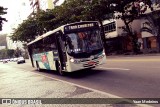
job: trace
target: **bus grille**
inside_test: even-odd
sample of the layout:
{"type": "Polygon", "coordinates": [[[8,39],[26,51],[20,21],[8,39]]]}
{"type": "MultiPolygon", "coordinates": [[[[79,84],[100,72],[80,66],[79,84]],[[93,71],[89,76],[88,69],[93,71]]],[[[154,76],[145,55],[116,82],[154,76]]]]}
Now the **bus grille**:
{"type": "Polygon", "coordinates": [[[85,67],[91,67],[95,66],[99,64],[99,61],[90,61],[82,65],[85,67]]]}

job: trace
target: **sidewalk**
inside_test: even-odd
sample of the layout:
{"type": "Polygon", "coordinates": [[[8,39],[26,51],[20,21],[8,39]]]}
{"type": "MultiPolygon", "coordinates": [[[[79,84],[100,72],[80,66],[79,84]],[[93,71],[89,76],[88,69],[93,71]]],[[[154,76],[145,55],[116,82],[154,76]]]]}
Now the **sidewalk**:
{"type": "MultiPolygon", "coordinates": [[[[2,64],[0,62],[0,98],[23,98],[21,99],[26,98],[30,99],[35,98],[115,98],[117,97],[106,93],[105,93],[91,89],[81,86],[63,81],[49,77],[36,73],[28,71],[22,70],[15,68],[11,68],[11,66],[2,64]]],[[[9,105],[6,104],[2,105],[0,103],[0,107],[9,107],[7,106],[14,107],[27,107],[32,107],[30,106],[37,107],[84,107],[136,107],[145,106],[147,105],[121,104],[122,105],[116,104],[95,104],[93,101],[93,104],[86,104],[85,99],[82,99],[82,103],[81,101],[80,104],[57,104],[29,105],[21,105],[17,104],[9,105]]]]}

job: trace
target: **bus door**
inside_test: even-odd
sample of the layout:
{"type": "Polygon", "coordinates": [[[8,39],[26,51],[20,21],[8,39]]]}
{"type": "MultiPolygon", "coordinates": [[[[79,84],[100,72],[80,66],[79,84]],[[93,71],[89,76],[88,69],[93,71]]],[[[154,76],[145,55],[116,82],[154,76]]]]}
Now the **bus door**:
{"type": "Polygon", "coordinates": [[[60,62],[62,66],[61,66],[63,70],[64,70],[64,69],[66,66],[67,59],[65,47],[65,42],[62,38],[63,34],[62,32],[56,32],[56,34],[57,45],[59,56],[60,62]]]}
{"type": "Polygon", "coordinates": [[[34,44],[28,46],[28,52],[31,60],[32,66],[33,67],[34,67],[33,58],[33,45],[34,44]]]}

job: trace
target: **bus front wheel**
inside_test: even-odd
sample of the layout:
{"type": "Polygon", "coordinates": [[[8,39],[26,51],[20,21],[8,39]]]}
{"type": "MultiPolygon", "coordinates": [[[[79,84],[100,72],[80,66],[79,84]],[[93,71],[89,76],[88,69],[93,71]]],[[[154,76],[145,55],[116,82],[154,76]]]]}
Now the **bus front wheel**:
{"type": "Polygon", "coordinates": [[[57,61],[56,62],[56,69],[59,73],[60,75],[64,75],[64,72],[62,71],[62,67],[60,63],[57,61]]]}

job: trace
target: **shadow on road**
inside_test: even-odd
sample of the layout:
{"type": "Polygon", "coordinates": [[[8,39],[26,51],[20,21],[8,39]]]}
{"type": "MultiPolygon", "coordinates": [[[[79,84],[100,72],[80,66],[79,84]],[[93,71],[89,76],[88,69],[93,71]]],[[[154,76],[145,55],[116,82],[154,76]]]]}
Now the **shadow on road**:
{"type": "MultiPolygon", "coordinates": [[[[103,74],[108,72],[105,70],[90,69],[84,69],[86,70],[81,70],[73,72],[66,72],[63,74],[65,75],[60,77],[67,77],[75,79],[79,79],[93,76],[100,75],[105,75],[103,74]]],[[[57,71],[49,70],[41,70],[41,73],[45,74],[49,74],[57,76],[61,76],[60,75],[57,71]]],[[[37,71],[35,70],[35,72],[39,72],[37,71]]]]}
{"type": "Polygon", "coordinates": [[[88,77],[93,76],[99,75],[103,73],[103,71],[101,70],[89,69],[85,69],[87,70],[81,70],[69,73],[67,73],[69,72],[65,73],[67,77],[75,79],[79,79],[88,77]]]}

